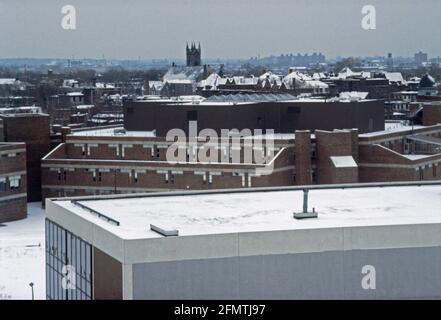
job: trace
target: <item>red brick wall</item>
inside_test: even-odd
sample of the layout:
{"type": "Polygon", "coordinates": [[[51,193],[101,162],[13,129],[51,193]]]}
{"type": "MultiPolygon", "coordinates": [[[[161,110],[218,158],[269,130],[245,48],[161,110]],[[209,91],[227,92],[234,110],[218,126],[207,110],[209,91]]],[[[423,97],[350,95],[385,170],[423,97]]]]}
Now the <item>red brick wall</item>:
{"type": "Polygon", "coordinates": [[[335,131],[331,132],[323,131],[315,131],[316,138],[317,170],[317,180],[319,184],[346,183],[353,183],[358,182],[358,176],[357,169],[339,168],[338,173],[331,159],[332,156],[352,156],[354,159],[358,158],[358,145],[356,141],[354,141],[354,136],[358,131],[335,131]]]}
{"type": "Polygon", "coordinates": [[[40,169],[41,165],[41,160],[50,150],[51,141],[50,139],[49,116],[43,115],[30,114],[26,115],[9,116],[3,117],[5,141],[12,142],[26,142],[27,175],[28,179],[27,178],[28,201],[37,201],[41,200],[41,173],[40,169]]]}
{"type": "Polygon", "coordinates": [[[27,204],[26,197],[22,197],[17,199],[7,199],[7,197],[25,193],[27,189],[26,187],[27,183],[26,174],[26,158],[25,143],[17,143],[15,144],[0,144],[0,175],[6,179],[6,182],[4,186],[4,191],[0,191],[0,222],[16,220],[25,218],[27,214],[27,204]],[[19,189],[11,189],[9,183],[9,178],[13,175],[20,175],[21,180],[19,189]],[[17,154],[14,156],[8,156],[8,154],[17,154]]]}
{"type": "Polygon", "coordinates": [[[295,134],[295,179],[297,185],[305,185],[312,184],[311,175],[311,150],[312,146],[311,141],[311,135],[310,131],[296,131],[295,134]]]}

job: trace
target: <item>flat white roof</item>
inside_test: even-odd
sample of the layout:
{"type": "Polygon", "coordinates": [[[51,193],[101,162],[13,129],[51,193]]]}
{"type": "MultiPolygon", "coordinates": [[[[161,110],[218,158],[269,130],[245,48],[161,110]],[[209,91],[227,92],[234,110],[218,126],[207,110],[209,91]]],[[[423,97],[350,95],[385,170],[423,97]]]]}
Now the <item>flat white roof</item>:
{"type": "Polygon", "coordinates": [[[125,128],[121,127],[116,127],[114,128],[110,128],[94,129],[79,131],[72,132],[70,135],[83,137],[86,136],[109,137],[117,136],[122,137],[156,137],[156,136],[155,132],[151,131],[125,131],[125,133],[121,133],[121,131],[118,133],[114,133],[119,131],[117,130],[123,130],[125,128]]]}
{"type": "MultiPolygon", "coordinates": [[[[387,134],[405,132],[411,130],[412,130],[412,126],[404,125],[400,125],[398,124],[395,126],[391,124],[387,126],[386,125],[387,129],[383,131],[378,131],[360,134],[359,133],[359,137],[363,137],[366,138],[379,136],[387,134]]],[[[413,128],[415,130],[417,129],[430,128],[430,127],[418,125],[414,125],[413,128]]]]}
{"type": "Polygon", "coordinates": [[[88,200],[78,200],[79,203],[120,222],[119,226],[112,224],[68,200],[54,200],[55,203],[83,219],[108,231],[122,239],[144,239],[161,238],[164,237],[150,230],[150,224],[157,225],[168,230],[177,229],[180,236],[239,233],[265,231],[315,229],[349,227],[441,223],[441,186],[393,187],[348,189],[316,190],[309,191],[309,206],[318,212],[318,219],[295,220],[292,213],[301,211],[303,202],[303,191],[277,191],[261,192],[163,196],[88,200]]]}

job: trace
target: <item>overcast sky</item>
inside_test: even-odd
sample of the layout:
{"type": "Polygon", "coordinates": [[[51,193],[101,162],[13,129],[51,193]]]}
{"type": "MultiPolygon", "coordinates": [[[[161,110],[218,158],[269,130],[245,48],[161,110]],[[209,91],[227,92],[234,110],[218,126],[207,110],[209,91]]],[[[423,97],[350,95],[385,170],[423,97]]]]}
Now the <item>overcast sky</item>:
{"type": "Polygon", "coordinates": [[[141,0],[0,0],[0,57],[45,57],[64,58],[68,57],[83,58],[127,58],[131,59],[170,58],[184,57],[186,41],[201,41],[203,57],[244,58],[284,53],[303,53],[322,52],[329,57],[383,55],[391,51],[394,55],[412,56],[416,51],[423,50],[434,56],[441,55],[441,0],[141,0]],[[64,31],[61,26],[61,8],[68,4],[75,5],[77,12],[77,30],[64,31]],[[367,4],[375,5],[377,12],[377,29],[368,31],[361,29],[361,8],[367,4]]]}

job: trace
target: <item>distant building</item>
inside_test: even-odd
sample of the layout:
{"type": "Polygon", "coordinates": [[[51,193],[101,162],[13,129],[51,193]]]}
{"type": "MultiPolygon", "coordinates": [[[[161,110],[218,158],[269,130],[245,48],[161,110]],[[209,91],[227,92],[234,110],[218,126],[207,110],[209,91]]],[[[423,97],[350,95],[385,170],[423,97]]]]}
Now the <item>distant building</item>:
{"type": "Polygon", "coordinates": [[[428,54],[420,51],[421,52],[415,53],[414,58],[414,60],[415,64],[420,65],[428,61],[428,54]]]}
{"type": "Polygon", "coordinates": [[[431,75],[427,74],[426,75],[422,77],[419,85],[418,96],[421,97],[434,97],[438,96],[439,92],[436,86],[436,81],[431,75]]]}
{"type": "Polygon", "coordinates": [[[191,67],[200,66],[202,65],[201,60],[201,49],[200,42],[198,46],[197,47],[195,43],[191,43],[190,48],[187,43],[186,52],[186,63],[187,67],[191,67]]]}
{"type": "Polygon", "coordinates": [[[191,80],[185,79],[183,80],[173,80],[165,81],[165,82],[162,87],[160,93],[161,96],[166,97],[175,97],[187,95],[192,95],[195,91],[195,85],[193,81],[191,80]]]}
{"type": "Polygon", "coordinates": [[[401,73],[397,72],[367,72],[363,71],[359,72],[355,72],[348,68],[344,68],[336,77],[329,77],[321,80],[330,86],[330,91],[335,94],[354,91],[363,92],[368,92],[371,99],[390,99],[393,92],[402,91],[406,89],[407,82],[404,79],[401,73]]]}

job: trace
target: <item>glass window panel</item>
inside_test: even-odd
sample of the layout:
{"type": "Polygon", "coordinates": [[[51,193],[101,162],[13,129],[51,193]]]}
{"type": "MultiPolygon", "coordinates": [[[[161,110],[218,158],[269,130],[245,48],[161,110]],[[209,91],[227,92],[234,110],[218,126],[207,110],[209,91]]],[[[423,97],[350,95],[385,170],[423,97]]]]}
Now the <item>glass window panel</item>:
{"type": "Polygon", "coordinates": [[[61,254],[63,262],[64,264],[66,260],[66,241],[65,236],[66,234],[64,229],[62,229],[61,232],[61,254]]]}

